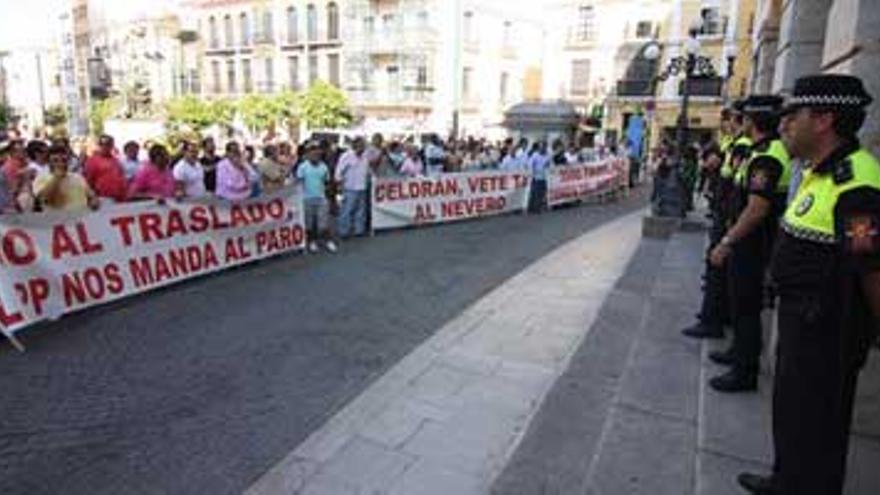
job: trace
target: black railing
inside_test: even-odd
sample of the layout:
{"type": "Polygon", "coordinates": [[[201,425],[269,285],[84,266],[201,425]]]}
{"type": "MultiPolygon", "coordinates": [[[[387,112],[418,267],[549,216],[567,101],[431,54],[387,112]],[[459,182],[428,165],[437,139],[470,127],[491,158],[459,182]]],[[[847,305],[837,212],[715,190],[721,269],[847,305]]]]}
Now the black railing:
{"type": "Polygon", "coordinates": [[[714,78],[698,78],[684,79],[679,82],[679,96],[683,95],[684,88],[684,84],[688,84],[688,92],[690,96],[705,97],[718,97],[722,96],[723,82],[721,78],[716,77],[714,78]]]}
{"type": "Polygon", "coordinates": [[[641,96],[653,96],[655,88],[655,81],[649,80],[619,80],[617,83],[617,95],[626,97],[641,96]]]}

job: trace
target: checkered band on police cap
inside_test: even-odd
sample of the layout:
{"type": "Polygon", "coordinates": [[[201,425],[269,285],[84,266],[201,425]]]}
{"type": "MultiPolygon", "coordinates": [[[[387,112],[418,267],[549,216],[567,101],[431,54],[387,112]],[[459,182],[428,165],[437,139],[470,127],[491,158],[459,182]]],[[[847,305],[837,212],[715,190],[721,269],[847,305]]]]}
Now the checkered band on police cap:
{"type": "Polygon", "coordinates": [[[873,99],[866,91],[861,80],[854,76],[835,74],[823,74],[802,77],[796,80],[792,95],[786,102],[786,109],[789,110],[801,107],[818,107],[861,108],[870,105],[873,99]]]}

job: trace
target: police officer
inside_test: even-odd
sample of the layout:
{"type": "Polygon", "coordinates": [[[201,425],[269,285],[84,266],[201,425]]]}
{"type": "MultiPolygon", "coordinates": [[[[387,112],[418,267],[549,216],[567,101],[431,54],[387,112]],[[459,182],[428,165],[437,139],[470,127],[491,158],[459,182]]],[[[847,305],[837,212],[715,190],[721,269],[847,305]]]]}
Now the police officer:
{"type": "Polygon", "coordinates": [[[779,337],[773,403],[773,434],[776,460],[772,477],[740,474],[739,483],[753,493],[793,495],[838,495],[843,487],[854,396],[858,374],[865,361],[873,334],[880,326],[880,165],[877,158],[860,146],[856,136],[866,116],[864,109],[872,101],[858,78],[841,75],[817,75],[797,79],[781,128],[785,142],[792,154],[808,163],[797,193],[785,213],[771,270],[780,298],[778,319],[779,337]]]}
{"type": "Polygon", "coordinates": [[[731,301],[733,312],[734,338],[730,353],[723,355],[715,354],[713,359],[732,366],[728,372],[711,380],[710,387],[721,392],[756,391],[762,338],[761,311],[763,307],[765,273],[779,219],[784,209],[791,169],[789,155],[778,135],[779,113],[783,100],[778,96],[756,95],[745,100],[742,110],[745,115],[745,129],[753,141],[751,156],[746,164],[740,166],[735,175],[737,219],[711,253],[710,260],[715,266],[721,266],[729,259],[731,301]]]}
{"type": "MultiPolygon", "coordinates": [[[[710,209],[712,217],[712,224],[709,234],[709,252],[720,242],[728,226],[730,206],[732,200],[734,165],[750,153],[751,141],[742,131],[742,115],[737,108],[741,108],[741,103],[724,109],[721,115],[721,135],[719,140],[722,164],[715,183],[711,183],[711,193],[710,209]]],[[[723,327],[730,319],[727,275],[724,267],[716,267],[707,260],[704,277],[703,297],[700,311],[697,316],[698,323],[681,331],[684,335],[695,338],[720,338],[724,336],[723,327]]],[[[714,149],[708,149],[703,156],[704,163],[714,160],[717,155],[714,149]]]]}

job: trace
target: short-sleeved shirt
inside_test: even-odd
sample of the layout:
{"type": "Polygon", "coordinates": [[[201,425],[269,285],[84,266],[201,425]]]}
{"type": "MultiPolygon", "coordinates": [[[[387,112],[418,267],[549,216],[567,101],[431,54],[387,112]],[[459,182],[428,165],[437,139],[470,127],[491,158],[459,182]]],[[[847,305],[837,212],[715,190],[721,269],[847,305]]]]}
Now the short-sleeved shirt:
{"type": "Polygon", "coordinates": [[[149,162],[142,165],[133,178],[130,185],[129,192],[129,197],[138,196],[148,196],[158,198],[169,198],[174,196],[175,186],[175,181],[173,173],[170,169],[161,169],[155,165],[149,162]]]}
{"type": "MultiPolygon", "coordinates": [[[[88,195],[89,187],[86,181],[80,174],[68,172],[59,184],[52,202],[47,199],[42,202],[43,207],[47,210],[68,211],[82,211],[88,208],[88,195]]],[[[33,186],[35,195],[40,195],[48,186],[54,177],[51,172],[45,171],[36,176],[33,186]]]]}
{"type": "Polygon", "coordinates": [[[329,168],[322,162],[315,164],[307,160],[301,163],[297,170],[297,178],[303,181],[304,195],[306,199],[325,198],[325,188],[326,184],[329,179],[329,168]]]}
{"type": "Polygon", "coordinates": [[[344,190],[355,191],[363,191],[367,189],[367,183],[369,171],[369,166],[364,152],[359,156],[351,149],[340,157],[336,170],[336,180],[342,182],[344,190]]]}
{"type": "Polygon", "coordinates": [[[256,165],[259,172],[263,191],[270,192],[281,189],[284,185],[287,174],[287,169],[279,162],[270,158],[265,158],[256,165]]]}
{"type": "Polygon", "coordinates": [[[224,199],[237,201],[247,199],[252,193],[252,186],[250,172],[245,165],[243,169],[237,167],[227,159],[223,159],[217,166],[216,185],[216,195],[224,199]]]}
{"type": "Polygon", "coordinates": [[[207,190],[204,183],[204,170],[202,166],[199,162],[190,162],[185,159],[181,159],[174,167],[172,173],[175,181],[183,183],[186,197],[191,198],[199,198],[207,195],[207,190]]]}
{"type": "Polygon", "coordinates": [[[99,197],[110,198],[117,201],[125,201],[127,197],[128,185],[120,162],[113,156],[108,157],[96,154],[87,159],[84,168],[84,176],[90,186],[99,197]]]}
{"type": "Polygon", "coordinates": [[[204,170],[204,181],[206,190],[213,193],[216,189],[217,177],[217,168],[221,158],[215,155],[216,156],[204,156],[199,160],[204,170]]]}

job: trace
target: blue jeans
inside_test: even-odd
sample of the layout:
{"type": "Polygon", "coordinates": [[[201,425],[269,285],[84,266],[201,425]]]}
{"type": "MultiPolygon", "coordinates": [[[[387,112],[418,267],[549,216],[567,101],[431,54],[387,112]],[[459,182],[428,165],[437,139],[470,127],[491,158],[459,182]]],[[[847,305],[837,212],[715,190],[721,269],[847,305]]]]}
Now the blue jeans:
{"type": "Polygon", "coordinates": [[[338,235],[341,237],[349,237],[352,233],[352,226],[354,231],[354,235],[359,236],[364,234],[366,229],[366,207],[367,191],[344,190],[342,205],[338,221],[338,235]]]}

